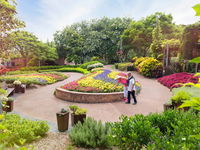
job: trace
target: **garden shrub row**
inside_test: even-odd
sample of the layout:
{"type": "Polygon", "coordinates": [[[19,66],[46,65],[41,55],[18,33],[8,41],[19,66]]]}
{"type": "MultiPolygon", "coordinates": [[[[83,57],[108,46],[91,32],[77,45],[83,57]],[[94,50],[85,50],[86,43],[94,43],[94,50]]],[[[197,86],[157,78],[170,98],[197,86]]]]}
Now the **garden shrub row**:
{"type": "Polygon", "coordinates": [[[102,63],[98,61],[88,61],[90,62],[85,62],[87,63],[82,64],[79,66],[80,68],[87,69],[87,66],[90,65],[98,63],[102,63]]]}
{"type": "Polygon", "coordinates": [[[53,69],[68,68],[77,68],[81,66],[79,65],[60,65],[58,66],[40,66],[28,67],[24,67],[19,70],[24,71],[33,71],[46,70],[53,69]]]}
{"type": "Polygon", "coordinates": [[[21,145],[32,142],[32,141],[36,140],[41,137],[45,136],[49,129],[49,127],[47,123],[43,121],[34,121],[26,119],[21,118],[19,115],[13,114],[8,114],[4,116],[2,115],[0,115],[0,143],[6,146],[12,146],[16,144],[19,145],[21,145]]]}
{"type": "Polygon", "coordinates": [[[133,66],[133,63],[125,62],[127,63],[117,63],[115,64],[115,68],[120,70],[121,71],[134,71],[135,70],[133,66]]]}
{"type": "Polygon", "coordinates": [[[87,69],[79,68],[61,68],[59,69],[53,69],[43,70],[39,70],[39,72],[53,72],[51,71],[55,72],[53,71],[60,72],[76,72],[86,74],[90,73],[87,69]]]}
{"type": "Polygon", "coordinates": [[[92,64],[87,66],[87,70],[91,71],[92,69],[97,68],[102,68],[104,65],[101,63],[94,63],[96,64],[92,64]]]}
{"type": "Polygon", "coordinates": [[[195,150],[200,149],[200,144],[199,140],[200,130],[199,126],[200,122],[200,113],[191,111],[186,112],[175,110],[169,110],[160,114],[156,113],[151,114],[146,116],[142,115],[137,115],[129,117],[127,116],[122,116],[118,122],[102,125],[102,123],[89,119],[84,123],[80,125],[80,123],[71,130],[70,134],[70,138],[73,144],[77,146],[90,148],[94,148],[98,147],[103,148],[107,148],[112,146],[116,146],[123,150],[131,150],[133,149],[138,150],[143,149],[162,150],[164,149],[169,150],[174,149],[172,150],[188,149],[195,150]]]}

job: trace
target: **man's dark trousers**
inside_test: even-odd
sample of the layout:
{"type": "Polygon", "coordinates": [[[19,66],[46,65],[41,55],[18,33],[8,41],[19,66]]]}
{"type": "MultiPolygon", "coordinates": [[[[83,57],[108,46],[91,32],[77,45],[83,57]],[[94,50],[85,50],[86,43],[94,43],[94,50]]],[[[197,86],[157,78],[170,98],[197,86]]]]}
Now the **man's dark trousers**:
{"type": "Polygon", "coordinates": [[[134,103],[138,103],[137,102],[135,94],[135,90],[131,91],[128,91],[128,103],[130,103],[131,99],[131,94],[134,100],[134,103]]]}

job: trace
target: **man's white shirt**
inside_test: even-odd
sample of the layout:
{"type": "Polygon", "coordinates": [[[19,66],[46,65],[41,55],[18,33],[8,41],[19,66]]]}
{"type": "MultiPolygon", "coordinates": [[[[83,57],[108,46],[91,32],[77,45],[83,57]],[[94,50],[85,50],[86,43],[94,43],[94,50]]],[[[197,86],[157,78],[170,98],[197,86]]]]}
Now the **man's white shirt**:
{"type": "Polygon", "coordinates": [[[136,90],[135,89],[135,85],[134,87],[135,83],[135,79],[133,78],[130,80],[129,81],[128,91],[136,90]]]}

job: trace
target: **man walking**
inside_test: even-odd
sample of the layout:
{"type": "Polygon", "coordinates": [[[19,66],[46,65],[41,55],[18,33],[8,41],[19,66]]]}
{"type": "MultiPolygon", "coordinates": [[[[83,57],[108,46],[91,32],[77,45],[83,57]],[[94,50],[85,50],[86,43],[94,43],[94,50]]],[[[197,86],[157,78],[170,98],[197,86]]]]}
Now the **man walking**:
{"type": "Polygon", "coordinates": [[[134,100],[134,104],[133,102],[134,105],[138,103],[137,102],[135,94],[135,80],[131,73],[129,71],[128,76],[128,81],[127,79],[128,88],[128,100],[127,104],[130,104],[131,100],[131,94],[134,100]]]}

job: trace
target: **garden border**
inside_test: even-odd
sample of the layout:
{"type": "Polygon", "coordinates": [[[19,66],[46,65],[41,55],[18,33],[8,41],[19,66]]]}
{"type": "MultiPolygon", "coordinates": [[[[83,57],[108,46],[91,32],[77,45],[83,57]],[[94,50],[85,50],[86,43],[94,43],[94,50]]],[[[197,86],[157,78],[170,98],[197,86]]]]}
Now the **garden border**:
{"type": "Polygon", "coordinates": [[[123,96],[123,92],[119,92],[105,93],[87,93],[81,92],[71,91],[61,88],[57,88],[55,91],[55,96],[60,99],[67,101],[81,103],[108,103],[112,102],[121,101],[123,96]]]}

